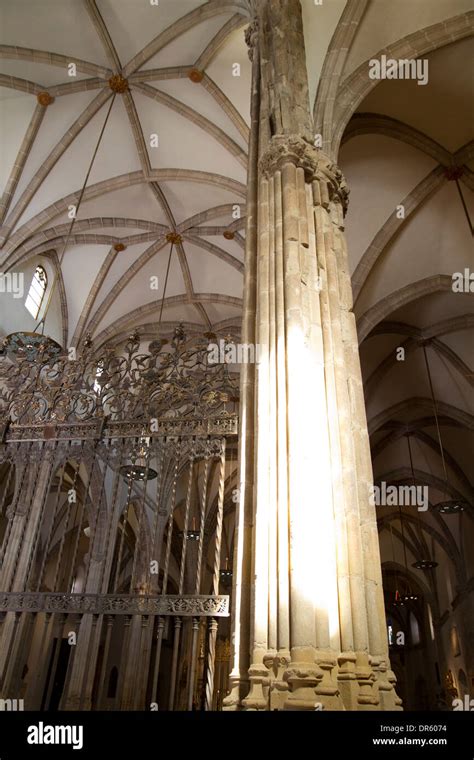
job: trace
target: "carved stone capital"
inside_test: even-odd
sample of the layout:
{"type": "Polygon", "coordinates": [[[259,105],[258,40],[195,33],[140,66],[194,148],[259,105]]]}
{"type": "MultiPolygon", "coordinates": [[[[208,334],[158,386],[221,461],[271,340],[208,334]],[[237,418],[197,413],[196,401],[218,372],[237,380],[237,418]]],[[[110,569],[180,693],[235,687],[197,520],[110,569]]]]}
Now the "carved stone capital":
{"type": "Polygon", "coordinates": [[[250,60],[253,61],[253,57],[254,51],[256,47],[258,39],[258,21],[255,17],[250,23],[245,30],[245,40],[248,47],[248,55],[250,60]]]}
{"type": "Polygon", "coordinates": [[[270,178],[276,170],[281,170],[285,164],[290,163],[304,169],[306,178],[310,180],[315,177],[318,165],[318,150],[298,135],[275,135],[271,139],[267,147],[260,160],[260,168],[265,177],[270,178]]]}
{"type": "Polygon", "coordinates": [[[341,203],[344,213],[347,209],[349,191],[343,173],[335,163],[320,149],[315,147],[298,135],[276,135],[271,138],[268,146],[260,159],[260,169],[264,176],[269,178],[286,164],[291,163],[304,170],[306,182],[311,182],[315,180],[326,183],[328,187],[329,200],[341,203]]]}

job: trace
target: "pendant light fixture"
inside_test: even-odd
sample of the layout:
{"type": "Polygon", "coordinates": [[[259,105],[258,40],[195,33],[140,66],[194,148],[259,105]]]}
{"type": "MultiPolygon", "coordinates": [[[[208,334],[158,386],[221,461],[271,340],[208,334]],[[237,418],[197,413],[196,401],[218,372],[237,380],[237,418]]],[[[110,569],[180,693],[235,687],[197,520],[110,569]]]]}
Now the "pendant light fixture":
{"type": "MultiPolygon", "coordinates": [[[[405,536],[403,515],[400,503],[398,506],[402,541],[404,556],[406,591],[398,596],[402,603],[417,601],[419,596],[413,592],[409,579],[408,572],[407,554],[405,536]]],[[[416,481],[411,453],[410,436],[408,433],[407,435],[410,465],[413,485],[416,486],[416,481]]]]}
{"type": "Polygon", "coordinates": [[[229,560],[226,556],[225,565],[220,571],[220,578],[223,586],[226,587],[230,585],[233,576],[233,572],[231,568],[229,568],[229,560]]]}
{"type": "Polygon", "coordinates": [[[196,521],[196,517],[194,516],[193,515],[192,522],[192,527],[187,530],[185,536],[186,534],[186,539],[189,541],[199,541],[200,537],[200,530],[197,529],[196,521]]]}
{"type": "Polygon", "coordinates": [[[392,606],[402,606],[404,604],[399,591],[399,582],[398,575],[396,567],[395,555],[393,533],[393,529],[391,521],[390,524],[390,533],[391,541],[392,557],[392,561],[394,565],[395,579],[395,591],[394,598],[392,602],[392,606]]]}
{"type": "Polygon", "coordinates": [[[143,482],[147,482],[153,480],[157,477],[157,472],[149,466],[150,454],[149,448],[150,438],[145,436],[139,439],[137,450],[131,454],[131,464],[120,466],[120,472],[127,480],[131,480],[143,482]]]}
{"type": "MultiPolygon", "coordinates": [[[[419,559],[412,563],[412,567],[419,569],[434,569],[438,564],[437,562],[429,558],[423,558],[419,559]]],[[[410,434],[406,434],[407,441],[412,480],[414,486],[416,485],[416,481],[414,469],[412,452],[411,445],[411,439],[410,434]]]]}
{"type": "Polygon", "coordinates": [[[434,508],[441,514],[459,514],[465,510],[469,503],[464,499],[453,499],[449,498],[450,487],[442,440],[437,404],[434,391],[430,366],[426,348],[430,341],[424,341],[422,345],[425,365],[435,420],[439,450],[442,463],[444,478],[444,499],[436,504],[434,508]]]}

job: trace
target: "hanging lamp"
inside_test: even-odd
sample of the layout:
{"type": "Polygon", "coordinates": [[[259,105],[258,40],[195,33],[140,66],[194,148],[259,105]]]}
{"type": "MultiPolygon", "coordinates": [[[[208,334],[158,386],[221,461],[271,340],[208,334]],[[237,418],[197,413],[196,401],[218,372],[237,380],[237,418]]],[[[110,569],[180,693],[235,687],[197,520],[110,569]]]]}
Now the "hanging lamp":
{"type": "Polygon", "coordinates": [[[186,532],[186,539],[190,541],[199,541],[200,537],[200,530],[197,529],[196,524],[196,518],[197,517],[193,516],[192,521],[192,528],[188,529],[186,532]]]}
{"type": "Polygon", "coordinates": [[[425,340],[422,345],[425,365],[435,420],[439,450],[443,468],[444,480],[444,499],[436,504],[433,508],[438,512],[445,515],[460,514],[468,507],[468,501],[462,498],[456,499],[449,498],[450,485],[444,453],[444,449],[442,439],[437,404],[434,391],[430,366],[427,353],[426,346],[429,342],[425,340]]]}
{"type": "Polygon", "coordinates": [[[120,473],[128,480],[144,482],[156,479],[157,473],[154,469],[149,466],[150,453],[149,448],[150,438],[143,436],[139,441],[137,450],[132,453],[130,464],[124,465],[120,467],[120,473]]]}
{"type": "MultiPolygon", "coordinates": [[[[408,575],[407,553],[404,528],[403,515],[400,504],[398,504],[402,541],[404,556],[404,560],[406,579],[406,585],[407,587],[406,592],[400,595],[402,602],[410,602],[417,601],[419,597],[412,590],[408,575]]],[[[413,485],[416,485],[416,481],[413,464],[410,441],[410,435],[407,433],[407,438],[411,471],[413,485]]]]}
{"type": "Polygon", "coordinates": [[[233,572],[231,568],[229,568],[229,559],[230,558],[226,557],[225,564],[224,568],[221,568],[220,573],[220,577],[223,587],[229,586],[232,580],[233,572]]]}
{"type": "Polygon", "coordinates": [[[399,586],[397,569],[396,568],[395,555],[393,535],[393,530],[391,522],[390,524],[391,547],[392,551],[392,560],[395,570],[394,569],[395,575],[395,591],[394,598],[392,602],[392,606],[403,606],[403,602],[400,595],[398,588],[399,586]]]}
{"type": "MultiPolygon", "coordinates": [[[[412,563],[412,567],[419,569],[431,569],[435,568],[438,564],[436,561],[429,558],[422,558],[412,563]]],[[[415,486],[415,475],[414,470],[412,453],[411,446],[411,441],[410,434],[407,434],[407,440],[409,456],[411,470],[413,483],[415,486]]]]}

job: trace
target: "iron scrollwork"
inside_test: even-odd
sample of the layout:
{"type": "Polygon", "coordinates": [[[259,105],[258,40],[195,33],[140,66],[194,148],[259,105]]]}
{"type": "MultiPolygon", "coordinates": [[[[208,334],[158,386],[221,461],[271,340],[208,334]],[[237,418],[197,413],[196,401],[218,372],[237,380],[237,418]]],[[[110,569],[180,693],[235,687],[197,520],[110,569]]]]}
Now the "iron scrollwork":
{"type": "Polygon", "coordinates": [[[10,592],[0,594],[0,612],[11,611],[37,613],[41,612],[70,614],[75,613],[86,614],[114,614],[139,615],[225,617],[229,616],[229,595],[170,595],[150,596],[103,594],[76,594],[39,592],[35,593],[10,592]]]}
{"type": "MultiPolygon", "coordinates": [[[[188,339],[181,328],[177,328],[171,340],[156,340],[151,342],[147,353],[141,352],[139,333],[131,334],[121,350],[110,347],[95,352],[91,339],[87,339],[78,358],[71,358],[69,352],[36,354],[34,358],[27,352],[12,354],[5,349],[0,357],[0,420],[10,421],[6,440],[94,438],[94,426],[103,424],[108,436],[139,435],[154,422],[151,432],[157,435],[183,435],[236,434],[238,375],[226,362],[212,363],[209,348],[210,334],[188,339]]],[[[223,342],[228,345],[233,339],[227,337],[223,342]]]]}

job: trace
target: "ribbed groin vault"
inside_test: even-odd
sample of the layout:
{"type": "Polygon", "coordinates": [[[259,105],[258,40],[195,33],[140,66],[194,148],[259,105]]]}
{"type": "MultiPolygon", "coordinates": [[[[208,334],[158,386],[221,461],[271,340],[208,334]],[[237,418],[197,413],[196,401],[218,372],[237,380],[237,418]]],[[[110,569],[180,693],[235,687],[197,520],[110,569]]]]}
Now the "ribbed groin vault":
{"type": "Polygon", "coordinates": [[[149,0],[5,0],[0,3],[0,448],[0,700],[23,700],[25,710],[444,710],[473,692],[474,680],[474,418],[472,221],[474,212],[473,82],[468,63],[474,55],[472,0],[149,0]]]}

